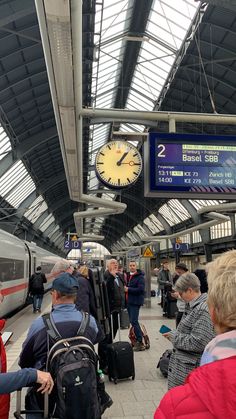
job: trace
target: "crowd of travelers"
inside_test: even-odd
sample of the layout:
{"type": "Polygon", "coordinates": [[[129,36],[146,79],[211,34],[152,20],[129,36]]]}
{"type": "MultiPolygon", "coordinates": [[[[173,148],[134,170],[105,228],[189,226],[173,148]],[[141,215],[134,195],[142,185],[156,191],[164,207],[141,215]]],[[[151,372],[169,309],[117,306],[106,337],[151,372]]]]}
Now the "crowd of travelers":
{"type": "MultiPolygon", "coordinates": [[[[105,330],[98,316],[96,297],[93,289],[90,269],[85,265],[73,266],[70,261],[62,259],[55,264],[51,274],[53,278],[51,293],[51,312],[37,317],[30,327],[19,358],[20,371],[6,373],[6,353],[0,337],[1,372],[0,377],[0,419],[9,419],[9,393],[23,387],[28,387],[25,403],[27,412],[26,419],[43,418],[44,394],[49,394],[49,412],[52,418],[69,418],[98,419],[114,403],[105,388],[104,375],[108,373],[108,349],[116,335],[120,324],[120,314],[125,307],[128,311],[130,323],[133,328],[136,338],[133,348],[134,352],[146,350],[139,321],[140,308],[144,304],[145,288],[145,278],[136,261],[129,261],[128,273],[124,275],[116,259],[109,259],[104,274],[109,306],[109,333],[105,330]],[[73,380],[74,384],[69,396],[63,398],[63,390],[69,384],[65,381],[73,380]],[[71,347],[70,361],[74,368],[69,367],[67,355],[61,355],[67,345],[71,347]],[[73,416],[76,409],[74,404],[75,396],[83,398],[77,410],[77,416],[73,416]],[[87,392],[81,391],[83,382],[88,385],[87,392]],[[93,346],[98,343],[98,356],[93,346]]],[[[183,417],[190,418],[209,419],[234,418],[236,410],[235,386],[236,382],[234,371],[236,357],[236,249],[224,253],[204,268],[191,273],[183,262],[176,263],[174,275],[170,271],[168,261],[163,262],[161,268],[154,270],[158,284],[164,316],[169,312],[168,304],[176,302],[176,329],[164,332],[162,336],[171,342],[172,348],[168,369],[168,390],[154,414],[155,419],[175,419],[183,417]]],[[[40,313],[44,291],[42,286],[47,280],[39,266],[30,279],[30,291],[33,296],[33,313],[40,313]]],[[[4,328],[4,320],[0,320],[0,328],[4,328]]],[[[0,292],[0,303],[3,298],[0,292]]]]}

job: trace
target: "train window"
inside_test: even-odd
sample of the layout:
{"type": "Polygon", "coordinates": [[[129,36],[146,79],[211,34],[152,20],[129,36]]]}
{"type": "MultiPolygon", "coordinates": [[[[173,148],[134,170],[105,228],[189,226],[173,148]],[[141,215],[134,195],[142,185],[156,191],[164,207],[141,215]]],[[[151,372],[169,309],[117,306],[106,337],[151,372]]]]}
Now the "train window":
{"type": "Polygon", "coordinates": [[[19,279],[24,278],[24,261],[22,260],[16,260],[5,258],[0,258],[0,281],[3,282],[19,279]]]}

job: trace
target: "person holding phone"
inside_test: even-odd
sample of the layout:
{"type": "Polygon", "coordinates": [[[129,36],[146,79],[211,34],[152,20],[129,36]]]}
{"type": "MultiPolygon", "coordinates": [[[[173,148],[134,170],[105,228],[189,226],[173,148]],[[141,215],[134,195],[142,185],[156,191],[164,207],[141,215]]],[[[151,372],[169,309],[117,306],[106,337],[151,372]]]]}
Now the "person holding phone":
{"type": "Polygon", "coordinates": [[[231,250],[224,253],[208,264],[206,268],[208,274],[207,278],[208,284],[208,295],[207,300],[209,308],[209,312],[217,334],[206,347],[201,358],[201,366],[195,369],[186,379],[185,384],[174,388],[167,392],[161,401],[159,406],[155,412],[154,419],[177,419],[181,417],[203,419],[220,419],[224,418],[233,419],[236,417],[236,399],[235,395],[236,381],[236,376],[235,372],[236,364],[236,256],[236,250],[231,250]]]}
{"type": "Polygon", "coordinates": [[[170,360],[168,372],[168,389],[183,384],[187,376],[192,370],[200,365],[200,359],[205,347],[215,335],[206,300],[207,300],[207,294],[201,294],[200,289],[200,281],[193,273],[188,273],[179,277],[174,287],[186,304],[185,311],[181,321],[176,329],[163,334],[163,336],[172,342],[173,346],[173,351],[170,360]]]}

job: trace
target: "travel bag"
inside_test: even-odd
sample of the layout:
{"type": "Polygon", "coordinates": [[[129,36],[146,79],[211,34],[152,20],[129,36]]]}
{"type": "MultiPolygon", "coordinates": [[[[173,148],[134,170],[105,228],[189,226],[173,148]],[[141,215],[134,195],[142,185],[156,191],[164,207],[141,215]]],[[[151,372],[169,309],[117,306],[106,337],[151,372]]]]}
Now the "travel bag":
{"type": "MultiPolygon", "coordinates": [[[[133,381],[135,377],[135,372],[133,350],[131,345],[129,342],[121,341],[120,330],[120,316],[118,313],[118,325],[119,341],[114,343],[109,344],[107,347],[108,369],[108,376],[110,381],[114,381],[116,385],[119,379],[127,379],[131,377],[133,381]]],[[[111,316],[111,322],[112,342],[114,338],[113,327],[112,314],[111,316]]]]}
{"type": "Polygon", "coordinates": [[[127,309],[122,309],[120,315],[120,319],[121,329],[128,329],[130,325],[130,323],[128,311],[127,309]]]}
{"type": "MultiPolygon", "coordinates": [[[[146,327],[142,324],[140,322],[140,326],[142,333],[142,339],[144,346],[145,344],[146,349],[149,349],[150,347],[150,341],[149,337],[147,333],[146,327]]],[[[131,342],[131,345],[134,346],[136,342],[136,336],[134,331],[134,327],[132,326],[131,325],[129,332],[129,338],[131,342]]]]}
{"type": "Polygon", "coordinates": [[[166,378],[168,377],[168,373],[169,363],[172,352],[172,350],[168,349],[162,354],[162,355],[159,360],[158,365],[157,363],[157,368],[160,368],[160,370],[163,376],[166,378]]]}

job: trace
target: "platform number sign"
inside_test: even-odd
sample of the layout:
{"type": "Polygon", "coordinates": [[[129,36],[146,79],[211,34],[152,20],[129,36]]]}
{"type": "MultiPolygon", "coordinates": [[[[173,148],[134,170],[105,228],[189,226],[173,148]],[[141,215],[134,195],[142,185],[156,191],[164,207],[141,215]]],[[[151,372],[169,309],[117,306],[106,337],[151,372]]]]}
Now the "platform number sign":
{"type": "Polygon", "coordinates": [[[64,242],[64,249],[68,250],[77,249],[81,249],[82,245],[82,242],[78,240],[78,236],[74,234],[72,235],[71,236],[69,232],[67,235],[67,237],[64,242]]]}

